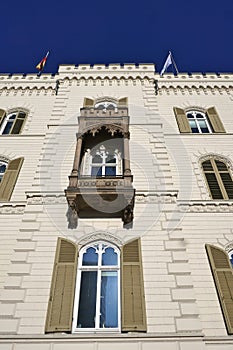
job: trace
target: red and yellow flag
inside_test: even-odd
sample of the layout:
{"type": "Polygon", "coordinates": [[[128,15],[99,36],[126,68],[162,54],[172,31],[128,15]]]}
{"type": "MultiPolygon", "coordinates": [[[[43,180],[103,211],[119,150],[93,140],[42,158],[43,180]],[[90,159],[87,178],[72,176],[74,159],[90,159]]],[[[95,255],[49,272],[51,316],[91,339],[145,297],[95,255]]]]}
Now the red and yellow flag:
{"type": "Polygon", "coordinates": [[[49,54],[49,51],[48,51],[45,57],[40,61],[36,67],[39,71],[42,71],[46,63],[47,58],[49,54]]]}

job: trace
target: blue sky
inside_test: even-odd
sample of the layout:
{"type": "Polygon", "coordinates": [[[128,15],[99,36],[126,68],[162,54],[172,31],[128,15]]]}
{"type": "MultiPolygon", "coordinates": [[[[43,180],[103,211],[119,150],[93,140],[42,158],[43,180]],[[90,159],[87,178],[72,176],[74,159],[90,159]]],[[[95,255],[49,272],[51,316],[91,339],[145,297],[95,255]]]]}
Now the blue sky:
{"type": "Polygon", "coordinates": [[[161,70],[169,50],[171,50],[180,72],[232,72],[233,62],[233,45],[232,41],[233,27],[233,0],[160,0],[119,0],[115,1],[111,0],[49,0],[40,2],[31,0],[7,0],[0,3],[1,23],[1,40],[0,73],[30,73],[37,72],[35,67],[49,49],[50,53],[44,72],[56,73],[59,64],[76,64],[85,63],[89,64],[102,63],[155,63],[157,72],[161,70]]]}

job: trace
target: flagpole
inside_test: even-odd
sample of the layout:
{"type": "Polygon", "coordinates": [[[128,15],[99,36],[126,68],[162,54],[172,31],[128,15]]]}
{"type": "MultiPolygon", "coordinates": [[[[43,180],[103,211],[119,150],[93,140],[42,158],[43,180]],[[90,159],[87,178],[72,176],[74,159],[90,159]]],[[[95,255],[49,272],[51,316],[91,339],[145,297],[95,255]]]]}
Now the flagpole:
{"type": "Polygon", "coordinates": [[[179,72],[176,64],[172,54],[170,50],[169,52],[171,56],[172,61],[175,68],[177,74],[179,74],[179,72]]]}

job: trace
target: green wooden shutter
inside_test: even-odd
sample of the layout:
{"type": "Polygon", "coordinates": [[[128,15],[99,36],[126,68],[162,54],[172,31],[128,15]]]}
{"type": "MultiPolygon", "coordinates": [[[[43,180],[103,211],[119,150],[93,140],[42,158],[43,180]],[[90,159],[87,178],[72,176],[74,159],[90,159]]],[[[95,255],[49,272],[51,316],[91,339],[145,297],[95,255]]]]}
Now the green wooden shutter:
{"type": "Polygon", "coordinates": [[[141,243],[139,238],[127,244],[123,247],[122,256],[121,277],[122,289],[122,332],[139,331],[146,332],[146,322],[145,301],[143,279],[142,267],[141,250],[141,243]]]}
{"type": "Polygon", "coordinates": [[[88,108],[93,107],[94,107],[94,102],[96,102],[92,99],[88,98],[84,98],[84,102],[83,107],[90,107],[88,108]]]}
{"type": "Polygon", "coordinates": [[[176,107],[173,108],[176,119],[179,129],[180,133],[192,133],[190,125],[185,112],[183,109],[176,107]]]}
{"type": "Polygon", "coordinates": [[[210,245],[206,245],[206,249],[208,254],[209,260],[218,294],[224,317],[228,333],[233,335],[233,271],[227,253],[221,249],[210,245]]]}
{"type": "Polygon", "coordinates": [[[75,285],[77,265],[77,256],[78,254],[76,245],[64,239],[60,238],[58,240],[52,281],[47,316],[45,332],[71,332],[72,325],[73,305],[74,301],[75,285]]]}
{"type": "Polygon", "coordinates": [[[128,104],[128,98],[126,97],[124,98],[119,99],[118,104],[120,106],[127,106],[128,104]]]}
{"type": "Polygon", "coordinates": [[[16,183],[21,167],[23,163],[24,158],[18,158],[9,162],[5,173],[0,184],[0,201],[9,201],[10,199],[16,183]]]}
{"type": "Polygon", "coordinates": [[[5,112],[3,109],[0,109],[0,127],[1,125],[1,124],[6,113],[5,112]]]}
{"type": "Polygon", "coordinates": [[[208,108],[206,112],[209,120],[213,129],[214,132],[219,133],[224,133],[226,132],[224,127],[215,108],[216,107],[210,107],[212,108],[208,108]]]}

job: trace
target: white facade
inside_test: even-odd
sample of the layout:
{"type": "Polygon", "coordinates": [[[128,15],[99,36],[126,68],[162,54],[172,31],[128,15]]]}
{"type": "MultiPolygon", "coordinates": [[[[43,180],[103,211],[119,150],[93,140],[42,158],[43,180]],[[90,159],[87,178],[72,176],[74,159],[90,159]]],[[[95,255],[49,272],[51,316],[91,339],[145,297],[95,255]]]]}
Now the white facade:
{"type": "Polygon", "coordinates": [[[1,243],[0,252],[0,350],[25,350],[29,349],[52,350],[68,349],[99,350],[111,349],[144,350],[154,349],[165,350],[233,350],[233,335],[228,335],[205,248],[205,244],[212,244],[229,252],[233,247],[233,200],[212,200],[200,162],[211,155],[223,160],[228,164],[231,175],[233,167],[233,75],[197,74],[180,74],[176,76],[166,74],[162,77],[155,73],[153,64],[123,65],[112,64],[108,66],[102,65],[62,65],[55,76],[43,74],[39,77],[33,74],[25,76],[17,75],[0,75],[0,108],[9,111],[15,108],[23,108],[29,111],[20,135],[0,135],[0,160],[10,160],[20,157],[25,157],[10,201],[0,202],[1,243]],[[67,334],[63,333],[45,334],[45,323],[57,241],[57,237],[65,237],[80,247],[95,240],[108,241],[120,246],[134,238],[141,237],[144,284],[146,307],[147,333],[121,333],[93,332],[67,334]],[[72,169],[78,129],[78,117],[85,98],[98,99],[118,99],[128,97],[130,124],[130,157],[133,185],[136,190],[133,227],[129,229],[124,228],[119,218],[101,219],[79,219],[77,229],[69,229],[66,215],[68,207],[64,191],[68,185],[68,178],[72,169]],[[227,132],[223,133],[180,133],[172,107],[205,110],[214,106],[227,132]]]}

